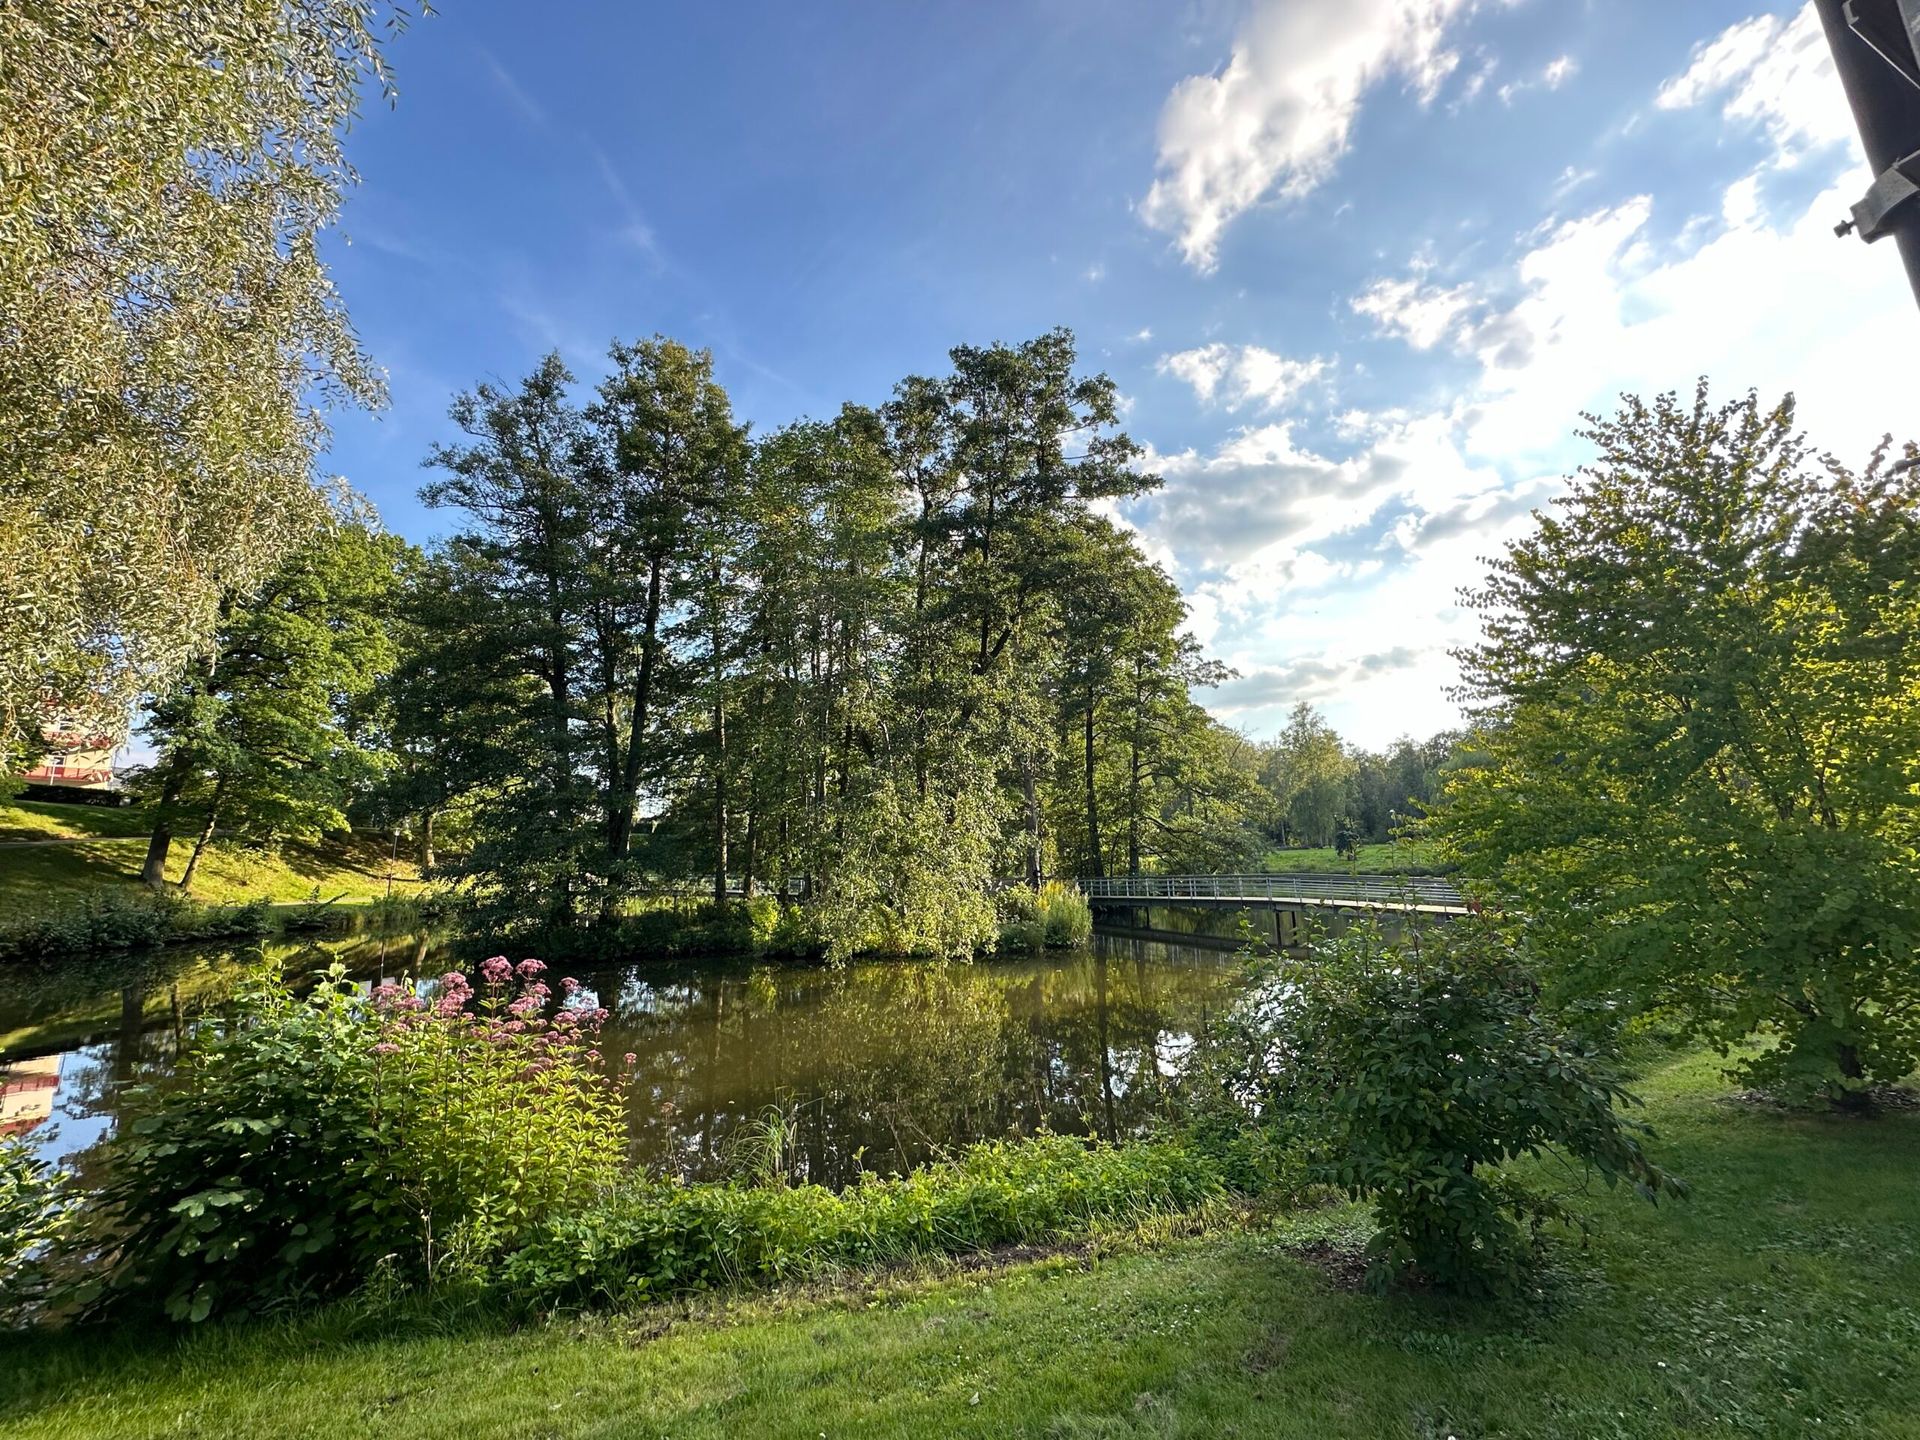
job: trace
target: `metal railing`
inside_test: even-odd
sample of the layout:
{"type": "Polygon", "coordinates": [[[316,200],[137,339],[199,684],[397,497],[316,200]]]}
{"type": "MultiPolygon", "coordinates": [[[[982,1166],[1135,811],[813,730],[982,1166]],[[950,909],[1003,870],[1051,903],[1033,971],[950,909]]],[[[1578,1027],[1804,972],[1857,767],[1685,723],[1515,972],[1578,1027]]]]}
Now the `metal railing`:
{"type": "Polygon", "coordinates": [[[1273,873],[1241,875],[1151,876],[1082,879],[1078,882],[1089,900],[1254,902],[1332,907],[1407,909],[1464,913],[1468,907],[1454,884],[1439,877],[1310,873],[1273,873]]]}

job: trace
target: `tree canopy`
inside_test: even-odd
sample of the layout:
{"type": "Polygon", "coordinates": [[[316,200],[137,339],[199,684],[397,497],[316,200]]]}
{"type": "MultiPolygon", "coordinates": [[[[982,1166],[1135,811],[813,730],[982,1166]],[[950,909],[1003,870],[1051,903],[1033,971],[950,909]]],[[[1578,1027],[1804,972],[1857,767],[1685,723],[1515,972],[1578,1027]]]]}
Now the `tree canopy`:
{"type": "Polygon", "coordinates": [[[391,90],[380,44],[406,12],[375,0],[240,0],[214,8],[146,0],[23,0],[0,7],[0,762],[12,763],[35,743],[44,704],[93,709],[116,723],[141,691],[162,691],[213,641],[223,597],[257,587],[324,520],[313,472],[327,403],[378,403],[382,384],[360,351],[316,246],[352,176],[340,140],[365,85],[391,90]]]}
{"type": "Polygon", "coordinates": [[[1469,597],[1484,619],[1486,640],[1462,653],[1465,693],[1481,720],[1474,760],[1456,771],[1432,827],[1466,874],[1524,913],[1568,992],[1672,1009],[1727,1046],[1765,1027],[1781,1040],[1744,1067],[1760,1079],[1854,1097],[1871,1082],[1905,1076],[1920,1056],[1920,575],[1920,470],[1878,451],[1861,474],[1813,453],[1795,429],[1792,400],[1764,406],[1756,395],[1714,406],[1703,383],[1692,400],[1628,398],[1613,419],[1588,418],[1598,459],[1576,476],[1562,510],[1496,560],[1487,584],[1469,597]]]}

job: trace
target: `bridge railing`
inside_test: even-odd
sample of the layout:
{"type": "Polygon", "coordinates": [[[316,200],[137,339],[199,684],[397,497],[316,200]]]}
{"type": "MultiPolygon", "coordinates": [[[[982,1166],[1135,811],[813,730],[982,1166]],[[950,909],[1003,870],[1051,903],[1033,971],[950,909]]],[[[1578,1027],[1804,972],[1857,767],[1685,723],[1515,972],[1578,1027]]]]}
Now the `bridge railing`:
{"type": "Polygon", "coordinates": [[[1456,887],[1444,878],[1423,876],[1358,876],[1318,873],[1271,873],[1263,874],[1118,877],[1080,880],[1079,885],[1090,900],[1178,901],[1184,900],[1287,902],[1331,907],[1344,903],[1373,907],[1465,910],[1465,901],[1456,887]]]}

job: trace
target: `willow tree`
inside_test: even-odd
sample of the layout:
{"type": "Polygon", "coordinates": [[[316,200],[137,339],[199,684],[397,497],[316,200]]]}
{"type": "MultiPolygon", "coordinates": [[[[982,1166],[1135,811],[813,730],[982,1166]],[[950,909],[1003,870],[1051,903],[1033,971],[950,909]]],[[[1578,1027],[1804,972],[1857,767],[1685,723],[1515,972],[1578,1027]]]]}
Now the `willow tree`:
{"type": "Polygon", "coordinates": [[[232,0],[218,6],[145,0],[14,0],[0,7],[0,763],[32,748],[43,704],[86,705],[116,720],[139,691],[162,692],[214,636],[221,596],[253,589],[322,524],[325,508],[312,480],[328,403],[378,403],[382,386],[360,351],[316,245],[352,178],[341,140],[365,84],[392,93],[380,45],[405,12],[375,0],[232,0]]]}

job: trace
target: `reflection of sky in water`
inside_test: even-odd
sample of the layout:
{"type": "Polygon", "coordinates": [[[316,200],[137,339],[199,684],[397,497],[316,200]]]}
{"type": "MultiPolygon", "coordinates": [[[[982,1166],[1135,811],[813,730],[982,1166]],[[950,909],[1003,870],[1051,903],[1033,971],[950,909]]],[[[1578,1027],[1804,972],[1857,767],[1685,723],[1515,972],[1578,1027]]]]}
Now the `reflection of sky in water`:
{"type": "MultiPolygon", "coordinates": [[[[840,1184],[863,1166],[884,1171],[916,1164],[972,1141],[1042,1129],[1118,1136],[1140,1128],[1162,1112],[1195,1036],[1233,993],[1240,970],[1232,956],[1214,950],[1102,935],[1099,951],[953,966],[881,961],[837,969],[782,968],[723,961],[689,965],[659,961],[593,968],[555,967],[550,983],[571,972],[582,981],[570,1004],[612,1011],[599,1045],[611,1065],[636,1053],[627,1109],[632,1156],[649,1168],[691,1176],[720,1175],[739,1163],[743,1136],[775,1106],[792,1121],[795,1175],[840,1184]]],[[[46,1119],[28,1130],[43,1155],[66,1160],[95,1145],[112,1130],[118,1091],[128,1083],[163,1076],[202,1012],[221,1003],[237,967],[217,986],[192,958],[146,958],[146,969],[114,986],[115,974],[96,965],[27,1003],[0,987],[0,1032],[32,1038],[36,1020],[71,1037],[36,1052],[60,1054],[59,1079],[46,1119]]],[[[401,941],[342,955],[363,994],[378,978],[412,975],[416,992],[431,997],[449,960],[429,947],[401,941]]]]}

